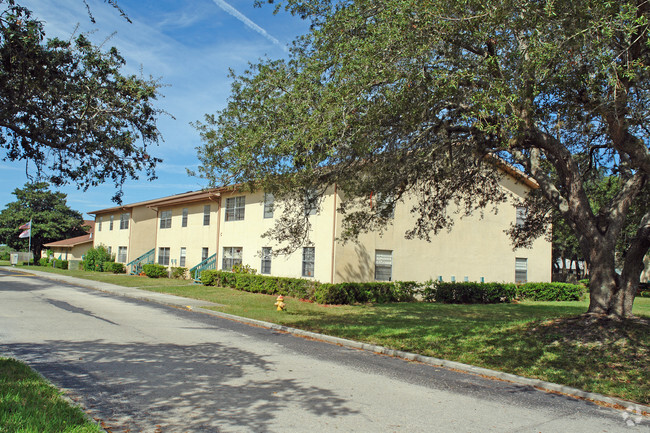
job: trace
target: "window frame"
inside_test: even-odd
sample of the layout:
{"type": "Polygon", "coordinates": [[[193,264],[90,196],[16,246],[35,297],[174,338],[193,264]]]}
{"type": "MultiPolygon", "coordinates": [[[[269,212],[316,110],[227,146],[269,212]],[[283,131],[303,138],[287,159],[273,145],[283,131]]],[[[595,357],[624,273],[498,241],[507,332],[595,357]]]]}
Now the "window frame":
{"type": "Polygon", "coordinates": [[[242,195],[243,196],[230,197],[226,198],[226,202],[225,219],[226,222],[233,221],[243,221],[245,217],[245,200],[246,196],[242,195]]]}
{"type": "Polygon", "coordinates": [[[223,247],[222,266],[221,270],[226,271],[232,271],[233,266],[238,265],[242,265],[243,255],[243,247],[223,247]]]}
{"type": "Polygon", "coordinates": [[[393,260],[393,250],[388,250],[377,249],[375,252],[375,268],[374,277],[375,281],[385,281],[392,282],[393,260]],[[388,257],[390,264],[378,264],[378,258],[382,255],[383,260],[386,260],[386,257],[388,257]],[[382,277],[386,275],[385,271],[381,273],[377,271],[385,270],[383,271],[388,270],[388,275],[387,279],[382,277]],[[384,253],[388,253],[388,255],[383,255],[384,253]]]}
{"type": "Polygon", "coordinates": [[[126,213],[122,213],[120,216],[120,230],[124,230],[129,228],[130,213],[128,212],[126,213]]]}
{"type": "Polygon", "coordinates": [[[264,195],[263,212],[263,218],[265,219],[269,219],[274,217],[274,195],[271,193],[266,193],[265,191],[264,195]]]}
{"type": "Polygon", "coordinates": [[[160,219],[159,228],[162,229],[167,229],[171,228],[172,218],[172,211],[170,210],[164,210],[160,212],[160,219]]]}
{"type": "Polygon", "coordinates": [[[201,263],[209,257],[209,247],[202,247],[201,259],[201,263]]]}
{"type": "Polygon", "coordinates": [[[211,205],[209,204],[205,205],[204,204],[203,215],[203,226],[209,226],[210,224],[211,209],[211,205]]]}
{"type": "Polygon", "coordinates": [[[111,215],[110,218],[109,231],[112,231],[113,230],[114,222],[114,215],[111,215]]]}
{"type": "Polygon", "coordinates": [[[117,259],[116,261],[120,263],[125,263],[127,262],[128,254],[127,256],[128,250],[127,246],[118,246],[118,252],[117,259]]]}
{"type": "Polygon", "coordinates": [[[528,282],[528,258],[516,257],[515,260],[515,283],[520,283],[524,284],[528,282]],[[521,276],[523,271],[523,277],[521,276]]]}
{"type": "Polygon", "coordinates": [[[528,211],[526,207],[522,206],[516,206],[515,225],[517,227],[522,227],[525,225],[528,211]]]}
{"type": "Polygon", "coordinates": [[[103,216],[102,218],[101,215],[98,219],[98,231],[102,231],[103,216]]]}
{"type": "Polygon", "coordinates": [[[302,260],[302,277],[313,278],[315,273],[315,247],[303,247],[302,260]]]}
{"type": "Polygon", "coordinates": [[[185,267],[186,265],[186,258],[187,252],[186,247],[180,247],[179,262],[179,267],[185,267]]]}
{"type": "Polygon", "coordinates": [[[188,223],[188,216],[189,212],[188,208],[182,208],[182,216],[181,227],[187,227],[188,223]]]}
{"type": "Polygon", "coordinates": [[[261,257],[260,274],[269,275],[271,274],[272,264],[272,247],[262,247],[261,257]]]}
{"type": "Polygon", "coordinates": [[[169,266],[170,260],[170,247],[159,247],[158,258],[158,264],[161,265],[165,266],[169,266]]]}

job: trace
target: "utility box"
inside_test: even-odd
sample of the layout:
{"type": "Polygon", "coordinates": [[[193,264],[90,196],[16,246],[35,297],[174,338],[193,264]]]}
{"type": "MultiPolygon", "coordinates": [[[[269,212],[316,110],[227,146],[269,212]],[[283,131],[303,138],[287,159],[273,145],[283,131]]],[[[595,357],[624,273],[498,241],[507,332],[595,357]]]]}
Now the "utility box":
{"type": "Polygon", "coordinates": [[[17,253],[10,253],[10,261],[11,265],[16,266],[18,263],[18,258],[19,254],[17,253]]]}

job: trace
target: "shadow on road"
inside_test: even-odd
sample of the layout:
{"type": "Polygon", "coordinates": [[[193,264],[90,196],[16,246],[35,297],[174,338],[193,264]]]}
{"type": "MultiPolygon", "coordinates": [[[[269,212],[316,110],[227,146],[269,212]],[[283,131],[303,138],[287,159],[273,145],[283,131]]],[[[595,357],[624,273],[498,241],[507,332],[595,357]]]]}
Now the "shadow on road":
{"type": "MultiPolygon", "coordinates": [[[[308,386],[297,380],[281,380],[263,356],[214,343],[192,345],[110,344],[100,341],[69,342],[51,341],[45,344],[12,344],[0,345],[0,352],[23,360],[60,387],[70,390],[72,397],[85,407],[92,416],[104,420],[110,431],[202,431],[212,432],[228,430],[266,432],[275,424],[278,411],[289,406],[300,412],[310,413],[320,417],[339,417],[358,413],[346,406],[346,400],[327,389],[308,386]]],[[[286,422],[298,424],[297,418],[286,422]]]]}

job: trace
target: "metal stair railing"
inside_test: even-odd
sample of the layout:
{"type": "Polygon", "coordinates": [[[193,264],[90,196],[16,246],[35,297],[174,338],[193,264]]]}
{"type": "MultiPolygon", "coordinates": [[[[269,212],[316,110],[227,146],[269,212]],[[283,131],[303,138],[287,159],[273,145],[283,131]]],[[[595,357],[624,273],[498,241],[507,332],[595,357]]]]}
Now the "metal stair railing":
{"type": "Polygon", "coordinates": [[[205,270],[216,270],[216,258],[217,254],[216,253],[211,256],[207,258],[189,270],[190,276],[193,276],[194,282],[197,283],[201,283],[201,272],[205,270]]]}
{"type": "Polygon", "coordinates": [[[147,252],[130,262],[126,264],[127,267],[131,266],[130,271],[130,275],[139,275],[142,271],[142,266],[145,264],[153,264],[155,260],[155,248],[147,252]]]}

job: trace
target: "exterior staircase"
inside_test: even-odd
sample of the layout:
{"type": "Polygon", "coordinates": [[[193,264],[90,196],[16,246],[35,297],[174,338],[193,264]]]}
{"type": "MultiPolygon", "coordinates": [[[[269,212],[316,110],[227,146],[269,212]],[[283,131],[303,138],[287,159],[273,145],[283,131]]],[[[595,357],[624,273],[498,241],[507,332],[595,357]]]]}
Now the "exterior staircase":
{"type": "Polygon", "coordinates": [[[142,268],[144,264],[153,264],[155,260],[155,248],[147,252],[130,262],[126,265],[130,270],[130,275],[137,275],[142,272],[142,268]]]}
{"type": "Polygon", "coordinates": [[[216,253],[215,253],[198,264],[190,269],[189,272],[193,279],[195,283],[200,284],[201,282],[201,272],[205,270],[216,270],[216,253]]]}

